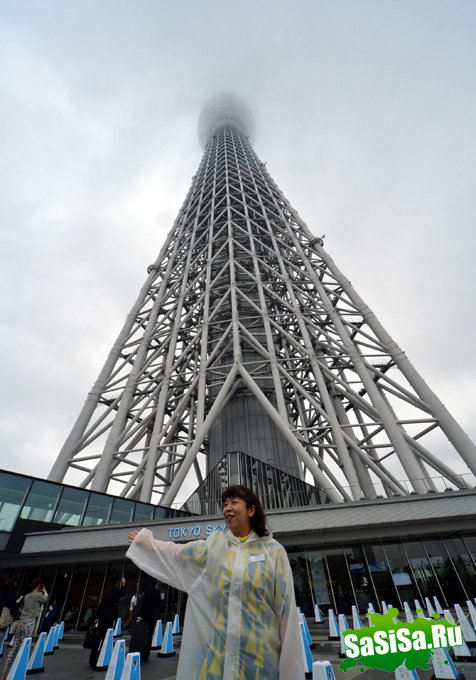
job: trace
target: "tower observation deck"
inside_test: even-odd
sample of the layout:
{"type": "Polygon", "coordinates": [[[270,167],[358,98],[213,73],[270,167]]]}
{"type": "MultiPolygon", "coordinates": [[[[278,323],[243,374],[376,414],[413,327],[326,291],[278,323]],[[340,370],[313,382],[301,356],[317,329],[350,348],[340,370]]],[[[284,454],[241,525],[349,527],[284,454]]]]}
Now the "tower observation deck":
{"type": "Polygon", "coordinates": [[[284,196],[251,146],[255,126],[246,105],[230,95],[219,96],[206,106],[199,120],[199,137],[205,152],[181,210],[155,262],[149,266],[147,278],[48,477],[55,481],[75,480],[82,487],[144,501],[172,504],[187,487],[191,492],[228,453],[239,452],[317,487],[331,503],[472,487],[476,473],[476,447],[377,319],[284,196]]]}

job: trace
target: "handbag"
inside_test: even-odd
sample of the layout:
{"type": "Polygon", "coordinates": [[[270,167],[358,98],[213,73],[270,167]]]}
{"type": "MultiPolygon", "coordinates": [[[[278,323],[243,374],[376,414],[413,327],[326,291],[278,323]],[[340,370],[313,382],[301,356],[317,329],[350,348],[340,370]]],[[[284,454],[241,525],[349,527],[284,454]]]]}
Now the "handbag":
{"type": "Polygon", "coordinates": [[[14,620],[14,618],[11,614],[10,609],[7,607],[3,607],[3,608],[0,614],[0,628],[3,629],[10,627],[14,620]]]}
{"type": "Polygon", "coordinates": [[[97,624],[94,624],[87,629],[85,638],[83,642],[83,649],[93,649],[98,641],[99,633],[97,624]]]}

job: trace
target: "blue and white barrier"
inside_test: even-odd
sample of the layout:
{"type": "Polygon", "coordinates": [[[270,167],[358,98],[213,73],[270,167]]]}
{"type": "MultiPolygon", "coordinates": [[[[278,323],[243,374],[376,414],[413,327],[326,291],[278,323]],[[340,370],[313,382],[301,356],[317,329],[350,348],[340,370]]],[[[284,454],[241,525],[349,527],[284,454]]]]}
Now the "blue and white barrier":
{"type": "Polygon", "coordinates": [[[25,680],[27,670],[28,660],[31,648],[32,638],[30,637],[24,639],[7,676],[7,680],[25,680]]]}
{"type": "Polygon", "coordinates": [[[443,609],[437,597],[435,595],[433,598],[436,612],[441,615],[443,614],[443,609]]]}
{"type": "Polygon", "coordinates": [[[315,645],[312,641],[309,629],[305,615],[302,613],[298,613],[298,618],[300,623],[303,626],[310,649],[311,648],[315,645]]]}
{"type": "Polygon", "coordinates": [[[33,652],[28,663],[27,668],[27,674],[34,674],[44,672],[44,655],[46,643],[46,639],[47,635],[46,632],[42,632],[39,636],[33,652]]]}
{"type": "Polygon", "coordinates": [[[363,625],[357,606],[353,605],[352,606],[352,615],[353,629],[356,630],[360,629],[364,626],[363,625]]]}
{"type": "Polygon", "coordinates": [[[454,607],[458,621],[458,622],[461,627],[462,634],[464,639],[466,643],[476,643],[476,633],[471,624],[467,618],[459,604],[455,604],[454,607]]]}
{"type": "Polygon", "coordinates": [[[125,639],[120,639],[115,642],[110,663],[104,680],[120,680],[124,669],[125,661],[125,639]]]}
{"type": "Polygon", "coordinates": [[[459,680],[461,676],[454,664],[446,648],[435,648],[430,659],[433,667],[434,673],[432,676],[432,680],[459,680]]]}
{"type": "Polygon", "coordinates": [[[467,602],[466,600],[466,605],[467,605],[473,628],[476,629],[476,609],[472,602],[468,600],[467,602]]]}
{"type": "Polygon", "coordinates": [[[312,680],[335,680],[335,675],[331,663],[327,660],[318,661],[313,662],[312,669],[312,680]]]}
{"type": "Polygon", "coordinates": [[[388,607],[385,601],[382,601],[381,604],[382,614],[386,614],[388,611],[388,607]]]}
{"type": "Polygon", "coordinates": [[[314,604],[314,619],[316,624],[320,624],[324,623],[323,614],[318,604],[314,604]]]}
{"type": "Polygon", "coordinates": [[[308,641],[305,628],[303,622],[303,616],[301,613],[299,616],[299,622],[301,635],[302,651],[306,677],[309,677],[312,672],[313,659],[312,655],[308,641]]]}
{"type": "Polygon", "coordinates": [[[111,663],[113,647],[113,628],[108,628],[102,643],[97,663],[94,670],[106,670],[111,663]]]}
{"type": "Polygon", "coordinates": [[[47,636],[44,654],[46,656],[53,655],[54,653],[55,635],[55,627],[53,626],[49,631],[47,636]]]}
{"type": "Polygon", "coordinates": [[[159,652],[157,652],[157,656],[161,657],[165,657],[174,656],[176,653],[173,648],[173,643],[172,622],[167,622],[165,629],[165,634],[164,634],[162,646],[159,652]]]}
{"type": "Polygon", "coordinates": [[[173,635],[180,634],[181,630],[180,629],[180,621],[179,616],[177,613],[174,617],[172,629],[172,633],[173,635]]]}
{"type": "MultiPolygon", "coordinates": [[[[469,648],[463,638],[463,644],[457,647],[453,647],[452,651],[457,661],[461,661],[476,662],[476,657],[473,657],[469,648]]],[[[453,625],[457,625],[449,609],[444,609],[443,613],[445,620],[453,625]]]]}
{"type": "Polygon", "coordinates": [[[432,614],[435,613],[435,608],[428,597],[425,597],[425,604],[428,615],[428,617],[431,617],[432,614]]]}
{"type": "Polygon", "coordinates": [[[120,680],[141,680],[141,675],[140,670],[141,666],[140,653],[137,652],[133,653],[129,653],[126,658],[123,671],[120,680]]]}
{"type": "Polygon", "coordinates": [[[122,633],[122,620],[120,616],[116,621],[115,624],[113,632],[113,637],[120,637],[122,633]]]}
{"type": "Polygon", "coordinates": [[[54,649],[58,649],[59,647],[59,642],[60,628],[59,624],[56,624],[54,627],[55,632],[54,635],[54,649]]]}
{"type": "Polygon", "coordinates": [[[162,645],[163,639],[162,620],[157,620],[154,630],[152,641],[151,649],[154,650],[160,649],[162,645]]]}
{"type": "Polygon", "coordinates": [[[402,604],[404,605],[404,610],[407,622],[410,623],[414,622],[415,619],[408,603],[406,601],[402,604]]]}
{"type": "Polygon", "coordinates": [[[405,664],[403,664],[395,670],[395,680],[420,680],[416,670],[410,670],[406,668],[405,664]]]}
{"type": "Polygon", "coordinates": [[[414,601],[415,607],[415,611],[419,609],[423,609],[422,605],[418,602],[420,601],[416,599],[414,601]]]}
{"type": "Polygon", "coordinates": [[[58,638],[59,640],[63,640],[64,636],[64,621],[61,621],[59,625],[59,634],[58,638]]]}
{"type": "Polygon", "coordinates": [[[334,612],[331,608],[328,610],[329,624],[329,631],[328,640],[339,640],[340,636],[339,634],[339,630],[336,617],[334,612]]]}
{"type": "Polygon", "coordinates": [[[346,654],[345,653],[345,647],[343,631],[350,629],[346,618],[344,614],[339,614],[338,619],[339,630],[340,640],[340,649],[339,658],[345,658],[346,654]]]}

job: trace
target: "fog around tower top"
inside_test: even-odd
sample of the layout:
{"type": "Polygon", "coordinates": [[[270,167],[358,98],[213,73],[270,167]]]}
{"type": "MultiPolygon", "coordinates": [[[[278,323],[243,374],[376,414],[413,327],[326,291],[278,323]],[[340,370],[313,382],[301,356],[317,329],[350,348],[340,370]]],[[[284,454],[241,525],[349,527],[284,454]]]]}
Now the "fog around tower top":
{"type": "Polygon", "coordinates": [[[242,132],[249,137],[252,143],[254,139],[255,127],[253,117],[251,112],[244,102],[238,97],[232,94],[224,93],[220,93],[210,99],[204,107],[200,115],[198,125],[198,135],[201,146],[204,148],[207,142],[214,133],[217,128],[225,124],[230,124],[236,127],[242,132]]]}

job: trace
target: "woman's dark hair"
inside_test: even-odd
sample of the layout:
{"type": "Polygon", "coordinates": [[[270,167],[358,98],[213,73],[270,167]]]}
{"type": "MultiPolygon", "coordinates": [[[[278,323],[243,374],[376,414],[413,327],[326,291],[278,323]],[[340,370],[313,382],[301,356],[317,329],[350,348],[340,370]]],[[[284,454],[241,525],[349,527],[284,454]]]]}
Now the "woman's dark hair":
{"type": "Polygon", "coordinates": [[[250,523],[253,530],[257,535],[261,537],[269,535],[269,532],[266,526],[266,517],[260,501],[257,495],[251,490],[245,486],[241,485],[233,485],[223,491],[221,498],[223,505],[227,499],[239,498],[244,500],[248,509],[254,506],[255,510],[254,514],[250,519],[250,523]]]}

